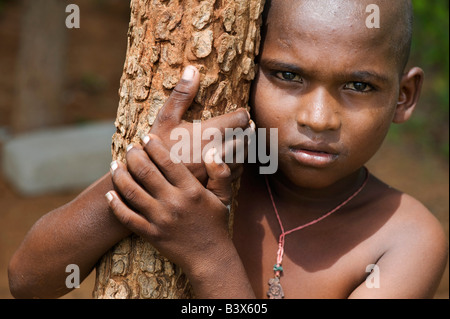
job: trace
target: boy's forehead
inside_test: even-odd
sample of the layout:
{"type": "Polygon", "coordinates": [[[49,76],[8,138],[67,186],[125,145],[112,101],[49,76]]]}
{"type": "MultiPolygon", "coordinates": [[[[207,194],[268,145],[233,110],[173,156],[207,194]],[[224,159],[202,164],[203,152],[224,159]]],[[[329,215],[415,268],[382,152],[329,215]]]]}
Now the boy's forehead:
{"type": "Polygon", "coordinates": [[[385,0],[269,0],[268,5],[266,38],[272,45],[275,40],[278,46],[287,48],[294,45],[299,39],[310,46],[325,45],[329,48],[338,47],[344,49],[345,45],[353,49],[377,50],[392,57],[393,50],[397,50],[398,44],[404,36],[402,25],[406,5],[409,0],[397,0],[393,1],[385,0]],[[368,5],[376,4],[379,8],[380,28],[368,28],[366,23],[371,11],[366,10],[368,5]]]}
{"type": "Polygon", "coordinates": [[[327,0],[272,0],[273,9],[278,10],[291,17],[294,17],[300,14],[307,16],[313,17],[324,22],[336,21],[340,21],[344,22],[350,18],[360,18],[365,7],[364,4],[365,0],[356,1],[350,0],[339,1],[327,0]]]}
{"type": "MultiPolygon", "coordinates": [[[[380,15],[383,14],[383,22],[389,23],[388,15],[392,16],[390,7],[386,5],[386,1],[382,0],[270,0],[267,24],[278,26],[289,30],[282,30],[285,31],[294,32],[300,28],[304,32],[310,30],[311,32],[315,31],[334,30],[352,28],[355,33],[367,31],[366,20],[369,14],[366,11],[367,6],[371,4],[377,4],[380,10],[380,15]]],[[[395,0],[395,2],[403,0],[395,0]]],[[[382,29],[386,29],[387,25],[382,29]]]]}
{"type": "Polygon", "coordinates": [[[405,7],[411,0],[331,0],[266,0],[270,11],[276,10],[286,13],[303,13],[307,15],[321,16],[325,19],[356,17],[356,18],[366,14],[366,8],[370,5],[377,5],[381,11],[387,14],[405,10],[405,7]]]}
{"type": "Polygon", "coordinates": [[[299,40],[310,45],[325,45],[332,47],[334,42],[342,46],[345,42],[352,46],[364,42],[371,45],[381,41],[380,32],[375,30],[369,30],[365,25],[365,8],[362,3],[364,1],[353,1],[349,0],[343,1],[319,0],[272,0],[267,21],[267,35],[266,40],[271,42],[275,41],[286,48],[294,46],[299,40]]]}

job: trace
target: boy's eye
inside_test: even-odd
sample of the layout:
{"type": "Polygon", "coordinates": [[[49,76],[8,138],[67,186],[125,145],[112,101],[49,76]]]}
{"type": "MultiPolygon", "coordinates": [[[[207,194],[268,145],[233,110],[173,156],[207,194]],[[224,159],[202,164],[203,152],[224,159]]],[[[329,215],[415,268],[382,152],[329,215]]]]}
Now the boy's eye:
{"type": "Polygon", "coordinates": [[[275,76],[282,80],[286,81],[295,82],[302,82],[302,77],[297,74],[292,72],[284,71],[283,71],[276,72],[275,76]]]}
{"type": "Polygon", "coordinates": [[[350,82],[346,84],[344,88],[347,89],[353,90],[359,92],[363,92],[365,93],[370,91],[374,88],[372,86],[367,83],[361,82],[350,82]]]}

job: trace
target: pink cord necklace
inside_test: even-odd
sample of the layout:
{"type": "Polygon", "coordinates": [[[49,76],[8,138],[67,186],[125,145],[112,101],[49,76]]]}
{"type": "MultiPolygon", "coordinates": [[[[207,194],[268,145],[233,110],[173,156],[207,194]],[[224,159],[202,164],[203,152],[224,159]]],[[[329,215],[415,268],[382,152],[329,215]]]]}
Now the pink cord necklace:
{"type": "Polygon", "coordinates": [[[299,230],[303,229],[316,223],[326,218],[344,206],[360,193],[367,183],[369,176],[368,170],[364,167],[366,172],[366,176],[364,181],[362,185],[348,198],[333,209],[328,212],[320,217],[312,221],[297,227],[288,231],[285,231],[273,197],[272,193],[267,177],[265,179],[269,195],[281,230],[281,235],[279,236],[277,257],[277,261],[273,268],[275,276],[269,280],[269,289],[267,294],[270,299],[280,299],[284,298],[284,293],[280,283],[280,278],[283,271],[282,262],[284,251],[285,237],[289,234],[299,230]]]}

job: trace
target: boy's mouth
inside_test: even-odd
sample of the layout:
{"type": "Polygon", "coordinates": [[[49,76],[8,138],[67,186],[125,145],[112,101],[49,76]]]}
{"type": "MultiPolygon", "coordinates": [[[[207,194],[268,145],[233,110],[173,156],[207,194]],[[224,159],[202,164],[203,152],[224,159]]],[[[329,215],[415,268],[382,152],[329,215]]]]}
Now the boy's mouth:
{"type": "Polygon", "coordinates": [[[293,154],[296,160],[302,164],[308,166],[319,167],[323,167],[328,165],[335,161],[338,157],[338,153],[326,144],[315,144],[310,143],[306,144],[303,144],[290,147],[290,150],[293,154]]]}

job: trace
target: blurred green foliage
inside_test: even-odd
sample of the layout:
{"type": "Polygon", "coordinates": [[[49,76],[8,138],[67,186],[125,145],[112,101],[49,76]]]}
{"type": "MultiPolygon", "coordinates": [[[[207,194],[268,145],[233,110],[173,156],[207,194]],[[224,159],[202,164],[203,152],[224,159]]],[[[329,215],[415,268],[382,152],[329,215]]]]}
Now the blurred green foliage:
{"type": "Polygon", "coordinates": [[[394,125],[389,137],[396,139],[410,140],[415,144],[420,146],[427,151],[437,152],[448,160],[449,154],[449,39],[449,0],[413,0],[414,10],[415,15],[413,40],[411,56],[409,66],[419,66],[425,70],[425,80],[420,101],[412,118],[404,124],[398,126],[394,125]]]}

